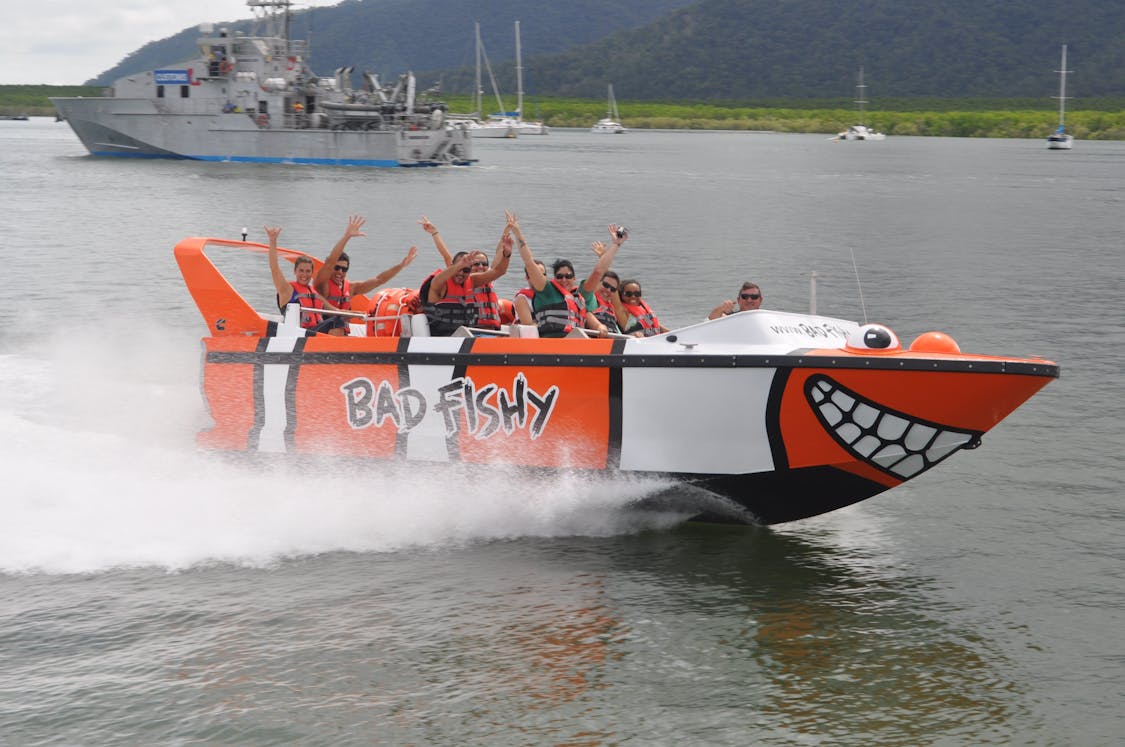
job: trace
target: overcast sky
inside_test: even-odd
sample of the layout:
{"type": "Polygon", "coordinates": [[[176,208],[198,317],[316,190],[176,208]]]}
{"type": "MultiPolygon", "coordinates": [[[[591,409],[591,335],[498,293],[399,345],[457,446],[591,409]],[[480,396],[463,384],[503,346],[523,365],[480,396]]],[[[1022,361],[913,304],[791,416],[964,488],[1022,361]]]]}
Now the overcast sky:
{"type": "MultiPolygon", "coordinates": [[[[113,67],[131,52],[148,42],[161,39],[204,22],[217,23],[249,18],[253,15],[245,0],[0,0],[0,84],[31,84],[78,85],[113,67]]],[[[293,3],[295,9],[339,4],[340,0],[305,0],[293,3]]]]}

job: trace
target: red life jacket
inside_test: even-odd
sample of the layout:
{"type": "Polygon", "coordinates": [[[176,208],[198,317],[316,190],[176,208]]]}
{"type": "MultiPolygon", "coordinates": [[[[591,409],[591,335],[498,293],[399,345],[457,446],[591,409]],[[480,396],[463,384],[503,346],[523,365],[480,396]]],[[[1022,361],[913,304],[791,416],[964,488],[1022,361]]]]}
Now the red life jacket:
{"type": "Polygon", "coordinates": [[[642,331],[644,336],[648,337],[660,334],[661,330],[660,322],[653,311],[642,298],[638,304],[623,304],[635,323],[629,325],[628,329],[622,330],[627,334],[632,334],[637,331],[642,331]]]}
{"type": "Polygon", "coordinates": [[[486,329],[499,330],[501,325],[501,318],[498,298],[492,283],[487,283],[473,288],[474,301],[477,307],[478,318],[475,326],[486,329]]]}
{"type": "Polygon", "coordinates": [[[470,276],[466,278],[464,284],[458,285],[451,277],[447,282],[445,296],[435,303],[428,302],[431,281],[444,270],[439,269],[430,274],[423,282],[419,290],[419,294],[422,300],[422,309],[428,319],[431,335],[436,336],[450,336],[460,326],[476,326],[477,318],[477,306],[475,300],[475,293],[470,276]]]}
{"type": "MultiPolygon", "coordinates": [[[[285,304],[278,303],[283,314],[288,303],[297,302],[302,308],[323,309],[324,305],[311,286],[300,284],[296,281],[288,281],[294,292],[285,304]]],[[[302,311],[300,317],[300,324],[302,328],[313,328],[321,322],[322,316],[316,313],[302,311]]]]}
{"type": "Polygon", "coordinates": [[[331,304],[342,310],[351,310],[351,298],[352,296],[350,282],[345,278],[342,289],[330,277],[327,283],[325,297],[331,304]]]}

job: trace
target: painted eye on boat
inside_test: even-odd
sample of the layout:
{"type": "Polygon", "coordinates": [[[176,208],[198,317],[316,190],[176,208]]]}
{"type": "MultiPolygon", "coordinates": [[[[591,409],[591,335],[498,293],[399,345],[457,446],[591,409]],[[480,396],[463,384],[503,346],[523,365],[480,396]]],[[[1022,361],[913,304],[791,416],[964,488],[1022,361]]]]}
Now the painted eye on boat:
{"type": "Polygon", "coordinates": [[[895,333],[885,326],[877,324],[866,324],[854,330],[848,335],[846,343],[847,347],[859,350],[868,350],[883,351],[899,349],[900,343],[895,333]]]}

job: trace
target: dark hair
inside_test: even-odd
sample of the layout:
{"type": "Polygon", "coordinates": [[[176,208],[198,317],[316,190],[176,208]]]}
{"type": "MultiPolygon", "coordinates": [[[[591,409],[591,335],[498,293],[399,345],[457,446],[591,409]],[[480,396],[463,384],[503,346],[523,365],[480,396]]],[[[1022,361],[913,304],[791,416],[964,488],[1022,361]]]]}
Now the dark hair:
{"type": "Polygon", "coordinates": [[[341,260],[347,262],[350,269],[350,259],[349,255],[345,252],[341,252],[337,261],[341,260]]]}
{"type": "Polygon", "coordinates": [[[628,280],[621,281],[618,288],[619,294],[623,294],[626,286],[631,285],[637,285],[639,291],[641,291],[643,296],[643,289],[639,281],[634,279],[626,279],[628,280]]]}
{"type": "Polygon", "coordinates": [[[620,276],[616,272],[612,270],[607,270],[603,275],[603,279],[606,277],[610,277],[620,282],[620,276]]]}
{"type": "Polygon", "coordinates": [[[451,264],[456,263],[460,259],[465,256],[471,252],[465,251],[459,251],[454,254],[451,260],[451,264]]]}
{"type": "Polygon", "coordinates": [[[552,274],[557,274],[558,270],[564,267],[566,267],[577,274],[571,261],[566,259],[557,259],[552,266],[552,274]]]}

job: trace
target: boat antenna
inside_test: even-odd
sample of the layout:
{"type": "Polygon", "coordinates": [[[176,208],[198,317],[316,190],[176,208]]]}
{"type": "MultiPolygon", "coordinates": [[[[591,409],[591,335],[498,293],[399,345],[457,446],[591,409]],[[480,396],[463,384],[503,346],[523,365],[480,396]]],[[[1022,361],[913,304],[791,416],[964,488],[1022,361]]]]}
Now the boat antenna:
{"type": "Polygon", "coordinates": [[[858,292],[865,326],[868,322],[867,314],[864,301],[858,268],[855,257],[854,250],[850,248],[851,258],[856,279],[858,292]]]}

